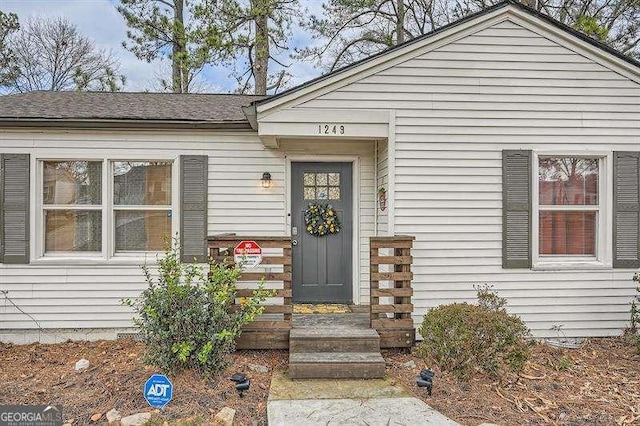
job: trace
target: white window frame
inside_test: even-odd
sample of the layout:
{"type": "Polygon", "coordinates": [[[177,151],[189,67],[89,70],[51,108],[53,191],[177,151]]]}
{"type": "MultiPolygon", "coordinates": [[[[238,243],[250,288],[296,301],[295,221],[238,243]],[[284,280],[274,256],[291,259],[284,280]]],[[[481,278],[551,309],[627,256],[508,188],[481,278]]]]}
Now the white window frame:
{"type": "MultiPolygon", "coordinates": [[[[161,252],[151,251],[116,253],[115,246],[115,212],[113,198],[113,185],[114,179],[112,162],[123,161],[141,162],[146,161],[165,161],[172,162],[171,173],[171,225],[173,238],[179,229],[179,182],[179,156],[158,156],[130,155],[119,157],[77,157],[67,155],[58,157],[54,156],[39,157],[35,159],[36,169],[34,197],[31,204],[35,207],[35,234],[32,239],[35,247],[35,255],[33,263],[98,264],[121,263],[138,265],[142,262],[154,262],[161,252]],[[44,165],[48,161],[102,161],[102,201],[101,208],[96,209],[102,211],[102,247],[101,252],[65,252],[45,253],[45,233],[43,193],[44,165]]],[[[143,206],[120,206],[117,210],[140,210],[143,206]]],[[[144,210],[166,210],[166,206],[144,206],[144,210]]],[[[72,206],[72,208],[86,210],[84,205],[72,206]]],[[[70,206],[53,206],[62,210],[70,206]]]]}
{"type": "Polygon", "coordinates": [[[532,262],[534,269],[548,270],[561,269],[612,268],[612,219],[611,215],[613,198],[612,189],[612,152],[558,151],[534,151],[532,157],[533,164],[532,171],[532,262]],[[540,212],[538,170],[540,157],[562,157],[595,158],[599,159],[598,206],[545,206],[542,211],[597,211],[596,230],[596,256],[548,255],[539,255],[539,216],[540,212]]]}

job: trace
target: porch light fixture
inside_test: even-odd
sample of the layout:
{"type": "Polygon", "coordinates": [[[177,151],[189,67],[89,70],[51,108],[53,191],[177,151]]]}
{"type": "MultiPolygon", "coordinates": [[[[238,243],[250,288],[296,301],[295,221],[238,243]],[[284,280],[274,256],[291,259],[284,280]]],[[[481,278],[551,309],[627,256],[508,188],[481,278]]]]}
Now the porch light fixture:
{"type": "Polygon", "coordinates": [[[435,373],[431,368],[427,369],[423,369],[420,373],[420,376],[417,377],[417,387],[425,387],[429,396],[433,395],[432,394],[433,380],[435,373]]]}
{"type": "Polygon", "coordinates": [[[262,174],[261,183],[262,187],[266,189],[271,187],[272,179],[271,175],[269,172],[265,172],[262,174]]]}

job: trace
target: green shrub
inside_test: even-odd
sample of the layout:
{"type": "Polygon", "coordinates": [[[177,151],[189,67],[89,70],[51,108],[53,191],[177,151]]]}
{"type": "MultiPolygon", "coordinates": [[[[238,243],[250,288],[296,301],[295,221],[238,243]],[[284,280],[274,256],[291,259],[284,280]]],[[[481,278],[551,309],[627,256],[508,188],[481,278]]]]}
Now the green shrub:
{"type": "Polygon", "coordinates": [[[487,286],[477,288],[478,304],[459,303],[444,305],[431,309],[424,318],[419,331],[424,340],[417,346],[416,351],[420,356],[430,358],[444,371],[450,371],[459,378],[464,379],[473,371],[478,370],[500,378],[509,372],[520,373],[529,357],[532,343],[528,328],[519,317],[507,313],[505,308],[506,300],[500,297],[487,286]]]}
{"type": "Polygon", "coordinates": [[[227,355],[235,350],[235,338],[240,334],[242,326],[252,321],[264,311],[259,304],[272,295],[271,291],[263,289],[262,282],[252,297],[241,299],[240,308],[234,313],[231,308],[236,298],[236,284],[241,272],[240,268],[211,262],[208,266],[208,274],[204,265],[181,263],[179,249],[174,243],[157,262],[158,272],[154,275],[146,264],[142,267],[148,286],[139,298],[123,300],[124,304],[133,307],[136,314],[134,320],[146,345],[145,361],[167,372],[173,372],[187,368],[194,368],[206,374],[219,372],[227,366],[227,355]]]}

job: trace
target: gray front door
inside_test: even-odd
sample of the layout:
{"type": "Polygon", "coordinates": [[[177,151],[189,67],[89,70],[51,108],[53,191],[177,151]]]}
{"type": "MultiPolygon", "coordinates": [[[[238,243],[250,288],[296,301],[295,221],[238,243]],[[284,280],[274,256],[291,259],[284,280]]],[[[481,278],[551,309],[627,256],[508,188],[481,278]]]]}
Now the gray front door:
{"type": "Polygon", "coordinates": [[[293,301],[297,303],[352,303],[352,235],[353,230],[352,203],[352,163],[320,163],[300,162],[292,164],[292,210],[291,215],[292,237],[297,243],[293,248],[293,301]],[[312,235],[307,231],[304,218],[304,212],[311,203],[329,203],[336,212],[341,223],[341,230],[336,234],[321,236],[312,235]]]}

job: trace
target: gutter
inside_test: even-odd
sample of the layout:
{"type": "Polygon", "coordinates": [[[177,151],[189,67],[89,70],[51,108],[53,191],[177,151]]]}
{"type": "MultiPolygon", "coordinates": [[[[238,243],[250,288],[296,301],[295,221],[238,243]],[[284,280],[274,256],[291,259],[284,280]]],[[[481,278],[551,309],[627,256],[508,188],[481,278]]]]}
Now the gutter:
{"type": "Polygon", "coordinates": [[[135,129],[156,130],[160,129],[191,130],[241,130],[252,131],[252,125],[247,121],[235,121],[221,122],[199,121],[155,120],[115,120],[93,119],[60,119],[36,118],[32,119],[12,118],[0,118],[0,129],[7,128],[57,128],[80,129],[135,129]]]}

